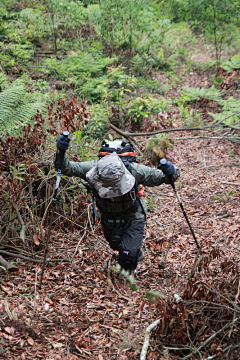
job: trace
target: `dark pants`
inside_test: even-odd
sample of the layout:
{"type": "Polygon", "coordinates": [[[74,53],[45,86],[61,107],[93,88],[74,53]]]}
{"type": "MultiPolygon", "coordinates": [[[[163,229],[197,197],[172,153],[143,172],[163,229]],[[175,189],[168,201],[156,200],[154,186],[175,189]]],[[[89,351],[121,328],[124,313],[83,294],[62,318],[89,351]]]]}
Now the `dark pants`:
{"type": "Polygon", "coordinates": [[[127,228],[119,229],[109,229],[103,226],[102,225],[103,229],[106,240],[108,241],[111,248],[115,250],[119,250],[118,262],[124,269],[129,270],[134,270],[137,266],[139,256],[143,238],[145,221],[133,221],[127,228]]]}

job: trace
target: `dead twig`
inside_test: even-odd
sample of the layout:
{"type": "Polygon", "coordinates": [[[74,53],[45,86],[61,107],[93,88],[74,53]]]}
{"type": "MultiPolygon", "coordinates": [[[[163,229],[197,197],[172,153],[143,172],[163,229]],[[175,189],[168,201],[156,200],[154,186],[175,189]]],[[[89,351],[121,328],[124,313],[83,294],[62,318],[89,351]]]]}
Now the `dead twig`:
{"type": "Polygon", "coordinates": [[[229,185],[238,186],[240,186],[240,183],[229,182],[225,181],[221,181],[221,183],[229,185]]]}
{"type": "Polygon", "coordinates": [[[140,356],[140,360],[145,360],[146,358],[149,345],[150,338],[150,334],[153,329],[160,323],[161,319],[161,318],[158,319],[153,322],[153,323],[148,326],[146,330],[145,337],[141,352],[140,356]]]}
{"type": "Polygon", "coordinates": [[[23,220],[18,210],[17,206],[14,206],[14,208],[16,212],[18,219],[21,225],[20,238],[23,242],[23,243],[27,242],[25,240],[25,234],[27,226],[25,225],[23,220]]]}
{"type": "Polygon", "coordinates": [[[187,277],[187,280],[190,280],[194,275],[198,267],[203,259],[204,256],[203,255],[201,251],[198,251],[195,258],[192,270],[191,271],[187,277]]]}
{"type": "Polygon", "coordinates": [[[228,328],[228,327],[233,326],[240,320],[240,317],[239,317],[235,319],[230,323],[228,323],[224,326],[218,331],[216,332],[212,335],[203,343],[196,349],[190,354],[183,358],[183,360],[187,360],[188,359],[199,352],[204,348],[214,339],[228,328]]]}
{"type": "MultiPolygon", "coordinates": [[[[240,345],[238,344],[236,345],[231,345],[224,349],[223,348],[222,354],[223,354],[228,351],[231,350],[237,349],[240,348],[240,345]]],[[[215,354],[213,355],[208,357],[203,360],[211,360],[216,358],[217,356],[217,354],[215,354]]]]}
{"type": "MultiPolygon", "coordinates": [[[[97,236],[93,234],[88,230],[86,229],[86,231],[99,241],[104,245],[109,247],[109,245],[106,239],[103,238],[99,236],[97,236]]],[[[81,229],[85,229],[85,227],[84,227],[81,225],[73,221],[68,218],[63,216],[62,214],[55,212],[55,214],[56,214],[67,220],[72,223],[78,227],[83,228],[81,229]]]]}
{"type": "Polygon", "coordinates": [[[8,303],[7,298],[5,298],[4,303],[5,310],[10,320],[13,320],[13,317],[11,311],[10,311],[8,303]]]}
{"type": "MultiPolygon", "coordinates": [[[[240,279],[238,285],[238,290],[235,300],[234,313],[233,320],[237,319],[236,318],[236,312],[237,308],[236,310],[238,300],[240,293],[240,279]]],[[[233,330],[233,326],[232,326],[229,332],[228,338],[229,337],[230,339],[233,330]]]]}
{"type": "Polygon", "coordinates": [[[84,231],[84,233],[78,242],[77,246],[76,247],[73,255],[70,261],[71,265],[72,263],[74,258],[78,250],[78,248],[80,244],[85,236],[87,229],[87,223],[84,231]]]}
{"type": "MultiPolygon", "coordinates": [[[[0,250],[0,254],[1,253],[5,255],[8,255],[13,257],[20,258],[27,261],[35,263],[41,263],[41,260],[39,260],[27,257],[22,255],[9,252],[2,250],[0,250]]],[[[47,262],[69,262],[69,260],[63,259],[49,259],[51,260],[47,260],[47,262]]]]}

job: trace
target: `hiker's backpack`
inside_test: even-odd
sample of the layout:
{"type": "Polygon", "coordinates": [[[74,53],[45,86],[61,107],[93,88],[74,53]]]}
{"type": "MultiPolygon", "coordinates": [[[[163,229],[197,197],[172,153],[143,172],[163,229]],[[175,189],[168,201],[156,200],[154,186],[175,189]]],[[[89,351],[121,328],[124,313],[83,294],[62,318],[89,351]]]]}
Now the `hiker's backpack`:
{"type": "Polygon", "coordinates": [[[126,140],[117,140],[106,142],[105,140],[101,142],[101,147],[99,151],[99,159],[114,152],[118,153],[117,154],[121,159],[124,163],[128,170],[131,172],[131,166],[130,164],[134,162],[139,163],[139,161],[135,153],[132,145],[126,140]]]}

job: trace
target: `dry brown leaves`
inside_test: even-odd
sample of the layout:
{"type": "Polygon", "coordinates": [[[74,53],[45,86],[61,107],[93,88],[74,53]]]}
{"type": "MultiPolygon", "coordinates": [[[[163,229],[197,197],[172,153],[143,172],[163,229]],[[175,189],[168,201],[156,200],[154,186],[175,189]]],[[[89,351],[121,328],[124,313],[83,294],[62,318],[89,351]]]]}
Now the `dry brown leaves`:
{"type": "MultiPolygon", "coordinates": [[[[100,271],[104,260],[110,255],[116,258],[104,241],[101,229],[96,227],[93,235],[90,225],[82,222],[83,228],[75,226],[70,232],[58,226],[63,218],[58,215],[50,244],[49,258],[58,258],[60,263],[48,263],[44,277],[42,291],[38,290],[41,267],[17,259],[20,269],[18,274],[6,274],[1,268],[0,323],[0,358],[5,359],[90,359],[94,360],[123,359],[133,360],[139,357],[146,327],[158,317],[164,318],[159,327],[152,336],[147,358],[149,360],[172,358],[180,359],[189,353],[170,351],[162,348],[169,345],[190,347],[193,341],[195,346],[199,346],[222,326],[234,318],[234,305],[239,306],[237,295],[239,276],[239,239],[240,229],[239,206],[239,188],[233,185],[223,184],[222,181],[239,182],[240,170],[238,166],[223,166],[229,163],[239,164],[240,147],[223,140],[194,139],[187,141],[177,141],[168,151],[168,158],[181,169],[182,177],[175,183],[197,238],[207,255],[199,266],[193,279],[187,280],[188,275],[192,268],[197,252],[196,246],[171,187],[167,184],[151,190],[144,195],[152,209],[148,214],[144,244],[146,256],[143,262],[139,264],[136,282],[140,287],[140,291],[132,292],[127,285],[114,274],[100,271]],[[155,304],[149,304],[143,292],[148,289],[159,290],[167,294],[168,298],[155,304]],[[80,245],[72,264],[65,261],[71,259],[78,241],[83,234],[85,225],[88,230],[80,245]],[[173,300],[174,293],[182,296],[182,303],[176,304],[173,300]],[[161,264],[166,257],[165,267],[161,264]],[[152,266],[148,268],[150,259],[152,266]]],[[[225,350],[231,342],[235,343],[239,342],[237,328],[228,328],[226,337],[217,337],[205,348],[209,355],[222,354],[223,358],[236,359],[234,351],[229,355],[225,350]]],[[[197,360],[199,355],[195,354],[192,358],[197,360]]],[[[47,223],[43,230],[47,231],[47,223]]]]}

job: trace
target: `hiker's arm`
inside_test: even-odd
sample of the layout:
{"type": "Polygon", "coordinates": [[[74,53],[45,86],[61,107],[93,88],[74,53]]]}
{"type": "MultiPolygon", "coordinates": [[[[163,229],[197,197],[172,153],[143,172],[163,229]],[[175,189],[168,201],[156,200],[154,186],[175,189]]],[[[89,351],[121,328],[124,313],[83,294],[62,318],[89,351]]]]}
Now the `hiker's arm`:
{"type": "MultiPolygon", "coordinates": [[[[168,177],[164,174],[161,170],[138,164],[133,163],[135,164],[132,164],[132,174],[135,176],[137,184],[144,184],[142,185],[151,187],[160,185],[164,183],[169,184],[170,184],[168,177]]],[[[174,165],[175,169],[175,173],[174,171],[173,176],[174,182],[180,175],[180,171],[178,167],[174,165]]]]}
{"type": "MultiPolygon", "coordinates": [[[[73,176],[79,177],[85,180],[86,180],[86,173],[94,166],[95,162],[96,161],[77,162],[69,161],[66,152],[65,154],[62,169],[62,174],[63,174],[70,177],[73,176]]],[[[54,165],[56,170],[58,170],[59,162],[60,158],[58,150],[55,154],[54,159],[54,165]]]]}

